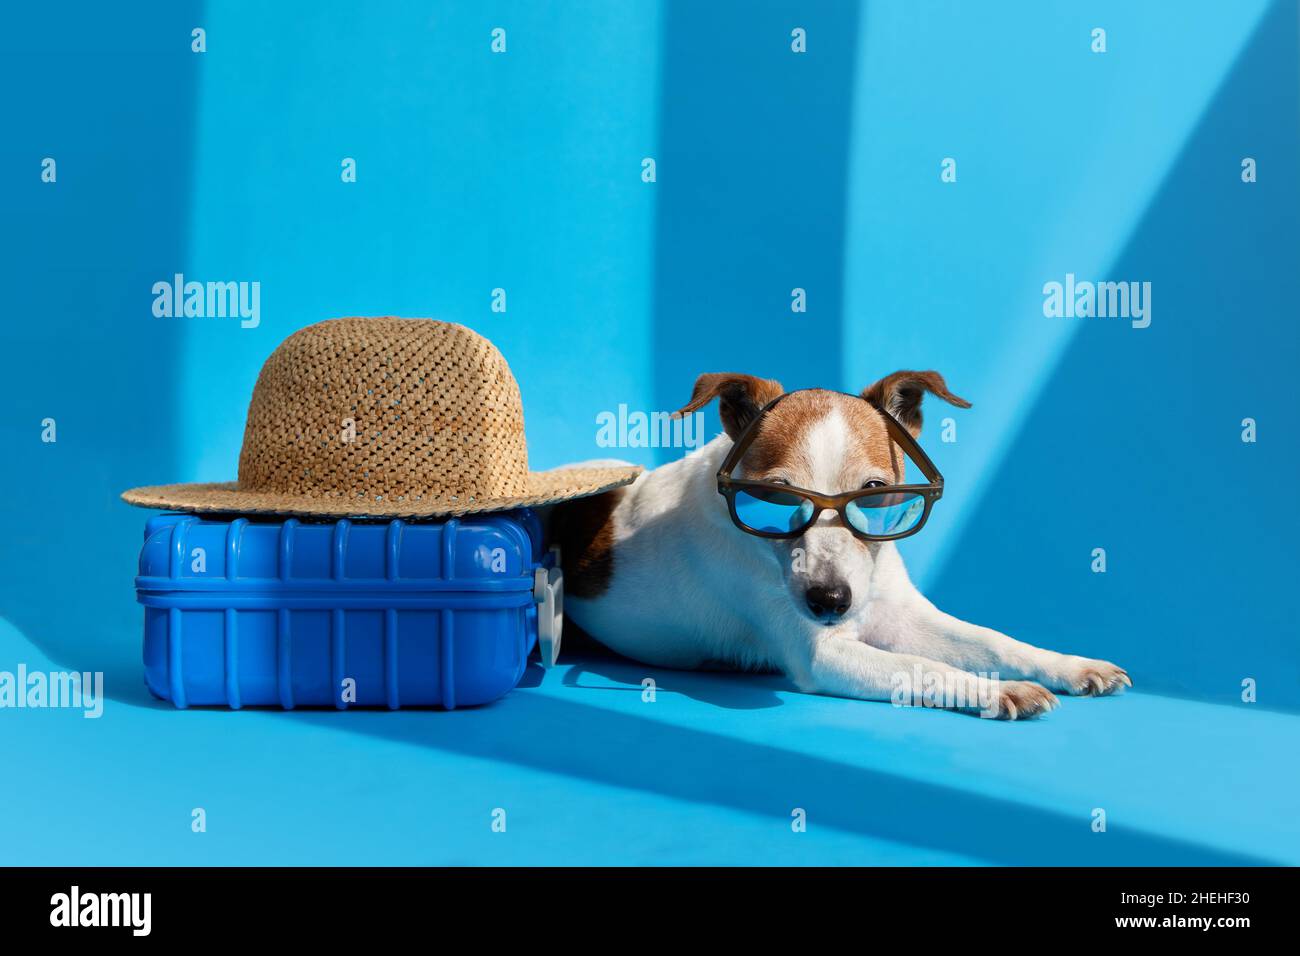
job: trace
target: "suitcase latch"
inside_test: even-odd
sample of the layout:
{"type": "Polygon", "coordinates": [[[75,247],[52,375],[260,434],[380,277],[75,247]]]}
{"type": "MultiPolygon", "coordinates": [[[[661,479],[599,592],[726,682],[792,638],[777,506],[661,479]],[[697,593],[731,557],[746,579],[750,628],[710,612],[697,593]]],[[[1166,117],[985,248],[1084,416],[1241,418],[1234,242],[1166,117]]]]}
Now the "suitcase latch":
{"type": "Polygon", "coordinates": [[[533,595],[538,605],[538,645],[542,667],[550,669],[557,662],[561,644],[563,621],[563,575],[559,566],[535,568],[533,595]]]}

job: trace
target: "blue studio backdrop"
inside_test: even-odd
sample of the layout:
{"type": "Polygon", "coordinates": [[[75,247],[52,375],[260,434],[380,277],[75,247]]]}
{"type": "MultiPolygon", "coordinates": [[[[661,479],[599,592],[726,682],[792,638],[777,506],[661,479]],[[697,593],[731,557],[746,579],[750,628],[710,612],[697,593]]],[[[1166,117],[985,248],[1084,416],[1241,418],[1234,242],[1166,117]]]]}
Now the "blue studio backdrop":
{"type": "Polygon", "coordinates": [[[1300,571],[1294,378],[1300,361],[1295,309],[1300,243],[1300,20],[1294,0],[1184,3],[958,2],[413,2],[265,4],[216,0],[121,7],[53,2],[7,9],[0,34],[3,341],[11,378],[4,416],[6,545],[0,552],[0,670],[103,672],[103,713],[0,708],[0,747],[22,771],[0,797],[0,863],[1300,863],[1295,747],[1300,725],[1300,655],[1292,589],[1300,571]],[[494,340],[521,383],[532,467],[613,456],[653,467],[690,450],[602,438],[602,419],[680,408],[700,372],[735,371],[854,392],[897,368],[937,368],[972,409],[930,404],[922,438],[948,483],[925,531],[900,545],[918,585],[943,609],[1042,645],[1120,662],[1138,687],[1115,700],[1072,701],[1038,724],[1016,725],[795,694],[780,678],[661,673],[619,659],[571,660],[487,708],[446,713],[173,711],[144,690],[133,576],[146,514],[117,499],[128,486],[234,478],[248,397],[263,359],[294,329],[340,315],[427,316],[464,323],[494,340]],[[157,316],[158,282],[256,282],[257,306],[244,317],[157,316]],[[1052,307],[1052,284],[1125,283],[1132,316],[1103,317],[1052,307]],[[647,672],[661,687],[653,705],[641,693],[647,672]]]}

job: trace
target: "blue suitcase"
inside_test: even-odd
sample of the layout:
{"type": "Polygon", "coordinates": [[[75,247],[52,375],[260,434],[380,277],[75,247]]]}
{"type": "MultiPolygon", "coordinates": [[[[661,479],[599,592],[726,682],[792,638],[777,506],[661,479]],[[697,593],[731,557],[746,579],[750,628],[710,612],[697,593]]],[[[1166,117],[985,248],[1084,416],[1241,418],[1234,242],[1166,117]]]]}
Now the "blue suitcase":
{"type": "Polygon", "coordinates": [[[153,694],[182,708],[192,705],[380,707],[474,705],[492,701],[517,686],[535,644],[546,667],[556,660],[562,623],[562,579],[555,551],[544,551],[539,518],[527,509],[434,522],[213,519],[168,513],[148,520],[136,584],[138,600],[145,608],[144,659],[147,685],[153,694]]]}

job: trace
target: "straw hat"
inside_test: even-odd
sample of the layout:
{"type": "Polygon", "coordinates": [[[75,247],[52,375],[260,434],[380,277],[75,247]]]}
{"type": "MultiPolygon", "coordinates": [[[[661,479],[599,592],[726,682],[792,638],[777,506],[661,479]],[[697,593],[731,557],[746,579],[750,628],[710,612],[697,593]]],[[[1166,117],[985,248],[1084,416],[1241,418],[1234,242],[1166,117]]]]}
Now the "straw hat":
{"type": "Polygon", "coordinates": [[[486,339],[462,325],[431,320],[385,317],[332,319],[299,330],[280,344],[263,365],[249,407],[236,482],[159,485],[131,489],[122,495],[125,502],[144,507],[199,512],[271,513],[310,516],[436,517],[546,504],[595,494],[632,481],[641,468],[571,466],[543,472],[529,472],[520,391],[503,355],[486,339]]]}

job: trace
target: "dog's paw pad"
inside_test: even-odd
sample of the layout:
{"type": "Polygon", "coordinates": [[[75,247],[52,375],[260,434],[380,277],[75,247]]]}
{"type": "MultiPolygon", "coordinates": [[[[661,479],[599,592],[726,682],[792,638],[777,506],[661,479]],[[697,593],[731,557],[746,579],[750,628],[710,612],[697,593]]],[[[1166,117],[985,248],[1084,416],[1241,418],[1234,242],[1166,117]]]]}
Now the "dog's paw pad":
{"type": "Polygon", "coordinates": [[[1021,720],[1039,717],[1049,712],[1059,706],[1059,701],[1053,693],[1045,687],[1031,681],[1004,681],[997,684],[995,709],[987,715],[1006,720],[1021,720]]]}

